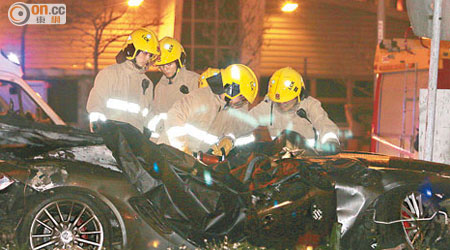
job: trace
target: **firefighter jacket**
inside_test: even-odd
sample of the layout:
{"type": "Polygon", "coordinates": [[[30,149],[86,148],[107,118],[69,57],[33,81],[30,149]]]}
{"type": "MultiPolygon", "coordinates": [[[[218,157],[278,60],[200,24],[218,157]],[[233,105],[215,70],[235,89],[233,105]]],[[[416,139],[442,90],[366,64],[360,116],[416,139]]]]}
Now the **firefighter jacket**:
{"type": "Polygon", "coordinates": [[[153,92],[153,84],[145,74],[145,70],[136,68],[132,62],[127,60],[123,63],[109,66],[100,71],[97,75],[89,96],[87,103],[87,109],[89,116],[91,122],[108,119],[129,123],[138,129],[142,132],[148,120],[148,114],[152,111],[150,105],[153,92]]]}
{"type": "Polygon", "coordinates": [[[176,75],[171,81],[165,76],[163,75],[160,80],[156,86],[154,91],[154,95],[152,103],[152,108],[154,109],[154,113],[152,115],[148,124],[148,128],[152,131],[152,138],[158,138],[164,129],[164,120],[167,119],[167,113],[174,103],[193,91],[198,88],[198,82],[199,74],[188,70],[183,66],[176,75]]]}
{"type": "MultiPolygon", "coordinates": [[[[234,126],[234,122],[237,120],[235,109],[231,108],[225,108],[226,102],[220,98],[220,96],[213,93],[209,87],[197,89],[174,104],[167,114],[167,119],[165,123],[165,132],[158,142],[169,144],[181,150],[188,152],[207,151],[211,146],[219,141],[223,137],[227,135],[239,136],[240,132],[238,127],[234,126]]],[[[241,109],[247,109],[246,106],[236,111],[242,112],[241,109]]]]}
{"type": "Polygon", "coordinates": [[[289,130],[294,131],[305,137],[310,146],[321,144],[334,140],[335,142],[339,143],[338,136],[339,130],[336,124],[330,120],[326,111],[322,107],[320,101],[310,96],[300,101],[290,112],[283,112],[277,107],[276,103],[273,103],[269,100],[265,100],[250,111],[251,116],[256,120],[254,122],[261,126],[267,126],[272,137],[276,136],[284,130],[289,130]]]}

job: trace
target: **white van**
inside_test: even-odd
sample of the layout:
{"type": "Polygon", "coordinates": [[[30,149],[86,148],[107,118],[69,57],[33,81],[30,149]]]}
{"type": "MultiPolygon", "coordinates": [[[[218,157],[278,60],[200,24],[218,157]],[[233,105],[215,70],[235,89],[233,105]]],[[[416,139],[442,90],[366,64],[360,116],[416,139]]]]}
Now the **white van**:
{"type": "Polygon", "coordinates": [[[31,118],[38,122],[50,122],[57,125],[67,125],[43,99],[38,93],[31,88],[29,84],[22,79],[23,73],[19,64],[15,57],[12,55],[7,56],[1,51],[0,60],[0,115],[4,114],[9,111],[12,111],[31,118]]]}

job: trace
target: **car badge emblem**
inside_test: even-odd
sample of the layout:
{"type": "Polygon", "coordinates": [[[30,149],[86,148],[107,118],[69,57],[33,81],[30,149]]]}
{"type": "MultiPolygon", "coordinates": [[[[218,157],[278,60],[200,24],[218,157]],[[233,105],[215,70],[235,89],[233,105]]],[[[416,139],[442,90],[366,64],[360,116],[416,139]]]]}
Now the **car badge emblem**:
{"type": "Polygon", "coordinates": [[[320,209],[316,207],[318,206],[314,205],[313,208],[314,208],[312,212],[312,215],[313,219],[318,221],[322,219],[323,218],[322,214],[323,216],[323,211],[320,209]]]}

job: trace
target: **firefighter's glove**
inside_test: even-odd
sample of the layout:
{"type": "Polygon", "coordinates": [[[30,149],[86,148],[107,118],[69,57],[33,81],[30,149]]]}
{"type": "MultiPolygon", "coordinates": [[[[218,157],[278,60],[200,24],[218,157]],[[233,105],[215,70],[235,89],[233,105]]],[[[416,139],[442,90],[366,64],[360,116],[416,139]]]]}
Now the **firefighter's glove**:
{"type": "Polygon", "coordinates": [[[233,144],[233,139],[227,136],[225,136],[216,144],[211,147],[212,151],[212,155],[213,154],[217,156],[227,156],[229,152],[233,149],[234,143],[233,144]]]}

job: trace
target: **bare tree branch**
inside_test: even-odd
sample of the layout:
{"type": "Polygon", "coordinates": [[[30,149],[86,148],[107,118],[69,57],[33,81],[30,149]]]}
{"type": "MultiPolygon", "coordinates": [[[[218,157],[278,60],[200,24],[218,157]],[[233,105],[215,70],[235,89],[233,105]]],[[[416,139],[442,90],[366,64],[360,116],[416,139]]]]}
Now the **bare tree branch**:
{"type": "Polygon", "coordinates": [[[102,54],[110,44],[120,39],[120,38],[128,36],[130,34],[121,34],[123,35],[118,35],[106,40],[106,41],[102,42],[104,43],[99,50],[99,54],[102,54]]]}
{"type": "Polygon", "coordinates": [[[90,33],[84,29],[80,27],[73,27],[74,30],[77,30],[83,33],[83,34],[92,38],[96,38],[95,37],[92,33],[90,33]]]}
{"type": "MultiPolygon", "coordinates": [[[[88,45],[92,50],[92,55],[94,70],[94,74],[97,74],[99,67],[99,58],[112,43],[128,35],[120,32],[115,32],[111,35],[106,32],[110,25],[118,21],[126,14],[128,7],[124,2],[113,0],[102,0],[87,2],[80,2],[76,0],[73,0],[66,5],[70,5],[72,10],[68,19],[70,19],[69,24],[69,28],[79,31],[82,35],[73,39],[88,45]]],[[[158,23],[153,21],[146,26],[155,25],[158,23]]]]}

